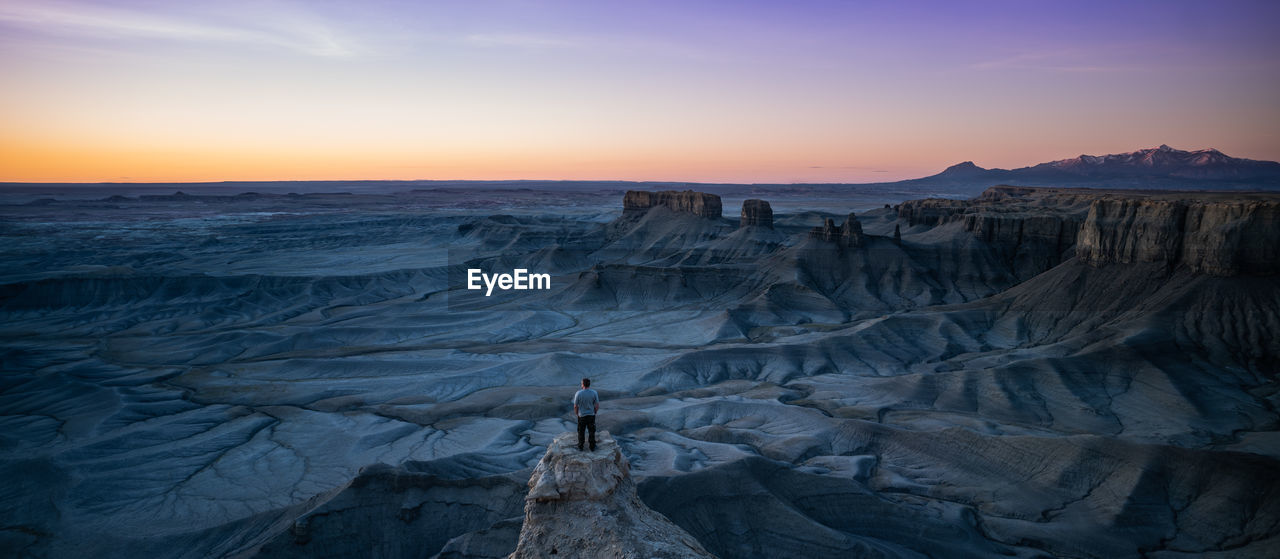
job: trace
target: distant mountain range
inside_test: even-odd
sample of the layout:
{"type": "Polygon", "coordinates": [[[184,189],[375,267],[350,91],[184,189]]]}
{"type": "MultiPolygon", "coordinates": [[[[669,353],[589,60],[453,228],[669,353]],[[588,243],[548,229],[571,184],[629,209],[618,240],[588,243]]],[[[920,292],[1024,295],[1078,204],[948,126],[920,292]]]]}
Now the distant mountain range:
{"type": "Polygon", "coordinates": [[[983,187],[996,184],[1011,184],[1033,186],[1083,186],[1149,188],[1266,189],[1280,187],[1280,163],[1231,157],[1215,149],[1188,151],[1162,146],[1125,153],[1096,156],[1086,155],[1015,169],[984,169],[969,161],[953,165],[937,175],[904,181],[899,183],[924,185],[933,184],[952,186],[970,185],[983,187]]]}
{"type": "Polygon", "coordinates": [[[1096,156],[1086,155],[1014,169],[983,168],[968,160],[951,166],[933,176],[892,182],[870,183],[704,183],[657,181],[503,180],[345,180],[316,181],[240,181],[189,183],[38,183],[0,182],[0,193],[49,197],[56,191],[62,195],[101,196],[103,192],[125,196],[170,195],[176,190],[190,194],[223,196],[249,192],[266,194],[305,193],[335,193],[370,194],[419,190],[454,190],[460,195],[489,190],[572,191],[681,190],[690,188],[727,195],[750,193],[764,187],[771,192],[809,192],[850,187],[908,189],[907,196],[918,196],[916,189],[944,189],[948,195],[975,195],[993,185],[1150,189],[1207,190],[1280,190],[1280,163],[1231,157],[1215,149],[1185,151],[1165,145],[1126,153],[1096,156]]]}

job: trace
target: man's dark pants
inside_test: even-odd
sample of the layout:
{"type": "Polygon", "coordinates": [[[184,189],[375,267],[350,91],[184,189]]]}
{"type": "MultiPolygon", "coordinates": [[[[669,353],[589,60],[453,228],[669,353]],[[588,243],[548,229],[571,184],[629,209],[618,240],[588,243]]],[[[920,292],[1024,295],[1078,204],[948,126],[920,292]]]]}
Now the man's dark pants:
{"type": "Polygon", "coordinates": [[[593,452],[596,448],[596,428],[594,415],[587,415],[577,417],[577,448],[582,451],[584,444],[584,431],[589,429],[590,435],[590,448],[593,452]]]}

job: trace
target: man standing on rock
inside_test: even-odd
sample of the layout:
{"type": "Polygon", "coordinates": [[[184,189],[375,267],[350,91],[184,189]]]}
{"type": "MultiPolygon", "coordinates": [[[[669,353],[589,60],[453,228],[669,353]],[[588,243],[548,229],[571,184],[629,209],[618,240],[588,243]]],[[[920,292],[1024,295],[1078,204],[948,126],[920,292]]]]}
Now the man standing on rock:
{"type": "Polygon", "coordinates": [[[590,379],[584,377],[581,382],[581,389],[577,391],[573,399],[574,409],[577,420],[577,449],[582,452],[584,445],[584,430],[590,429],[590,450],[594,451],[597,445],[596,440],[596,426],[595,421],[599,406],[599,396],[596,391],[589,388],[591,383],[590,379]]]}

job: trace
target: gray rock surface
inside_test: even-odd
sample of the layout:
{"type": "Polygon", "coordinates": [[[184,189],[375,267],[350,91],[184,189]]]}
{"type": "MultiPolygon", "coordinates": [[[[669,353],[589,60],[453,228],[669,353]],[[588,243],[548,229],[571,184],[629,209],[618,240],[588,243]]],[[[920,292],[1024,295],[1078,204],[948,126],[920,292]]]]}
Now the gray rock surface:
{"type": "Polygon", "coordinates": [[[867,241],[860,223],[854,214],[850,212],[844,222],[837,227],[833,219],[827,218],[823,225],[812,229],[809,233],[809,237],[836,244],[843,247],[863,247],[867,241]]]}
{"type": "Polygon", "coordinates": [[[681,191],[644,191],[628,190],[624,196],[624,213],[632,213],[643,212],[656,207],[664,207],[676,212],[690,213],[702,217],[716,219],[722,217],[722,206],[719,195],[689,190],[681,191]]]}
{"type": "Polygon", "coordinates": [[[1093,202],[1081,230],[1077,255],[1085,262],[1096,266],[1112,263],[1158,262],[1172,266],[1185,266],[1194,271],[1223,276],[1243,274],[1272,274],[1280,272],[1280,260],[1273,251],[1280,243],[1280,202],[1258,200],[1190,201],[1184,200],[1101,199],[1093,202]]]}
{"type": "Polygon", "coordinates": [[[596,450],[577,451],[575,433],[565,433],[555,438],[530,478],[523,525],[516,550],[511,554],[510,559],[527,559],[553,556],[570,558],[699,559],[712,558],[693,537],[665,517],[649,508],[638,498],[628,462],[615,440],[604,430],[598,433],[599,444],[596,450]]]}
{"type": "Polygon", "coordinates": [[[748,199],[743,201],[741,212],[740,227],[750,227],[755,226],[760,227],[773,228],[773,211],[768,201],[757,199],[748,199]]]}
{"type": "MultiPolygon", "coordinates": [[[[615,184],[591,196],[504,191],[501,204],[462,191],[453,205],[438,192],[386,196],[176,197],[0,206],[5,255],[0,275],[0,550],[15,557],[156,559],[380,553],[383,557],[500,557],[516,549],[530,473],[556,437],[574,425],[569,400],[580,378],[590,376],[603,396],[601,427],[613,433],[646,502],[723,559],[787,556],[1164,558],[1280,556],[1280,380],[1280,274],[1218,275],[1164,262],[1086,264],[1066,250],[1054,260],[1044,217],[1084,220],[1094,199],[1253,203],[1275,195],[992,189],[943,225],[909,224],[893,210],[853,203],[867,244],[855,251],[807,236],[812,224],[834,213],[778,211],[772,230],[657,207],[621,220],[615,184]],[[487,299],[483,308],[458,308],[455,268],[553,269],[554,290],[487,299]]],[[[1264,219],[1249,218],[1260,261],[1279,252],[1264,219]]],[[[1208,216],[1204,243],[1233,238],[1235,215],[1208,216]]]]}
{"type": "Polygon", "coordinates": [[[505,559],[516,549],[523,521],[522,517],[517,516],[493,524],[486,528],[458,536],[450,540],[433,559],[505,559]]]}
{"type": "Polygon", "coordinates": [[[430,556],[437,553],[444,557],[483,557],[487,553],[500,552],[503,557],[514,548],[514,538],[503,539],[504,519],[517,517],[520,510],[523,485],[517,474],[454,479],[408,468],[380,465],[363,470],[350,484],[317,503],[312,509],[292,521],[287,530],[241,556],[263,558],[337,558],[361,556],[399,558],[430,556]]]}

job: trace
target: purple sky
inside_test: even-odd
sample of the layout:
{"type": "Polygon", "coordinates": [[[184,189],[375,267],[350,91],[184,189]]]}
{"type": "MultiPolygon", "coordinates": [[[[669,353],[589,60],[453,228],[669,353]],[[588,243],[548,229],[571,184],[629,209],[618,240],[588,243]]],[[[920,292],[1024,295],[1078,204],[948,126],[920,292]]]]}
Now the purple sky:
{"type": "Polygon", "coordinates": [[[888,180],[928,175],[963,159],[988,167],[1015,167],[1078,155],[1130,151],[1165,143],[1184,149],[1215,147],[1233,156],[1280,160],[1280,2],[358,2],[0,2],[0,122],[0,180],[196,180],[414,178],[565,178],[771,182],[888,180]]]}

